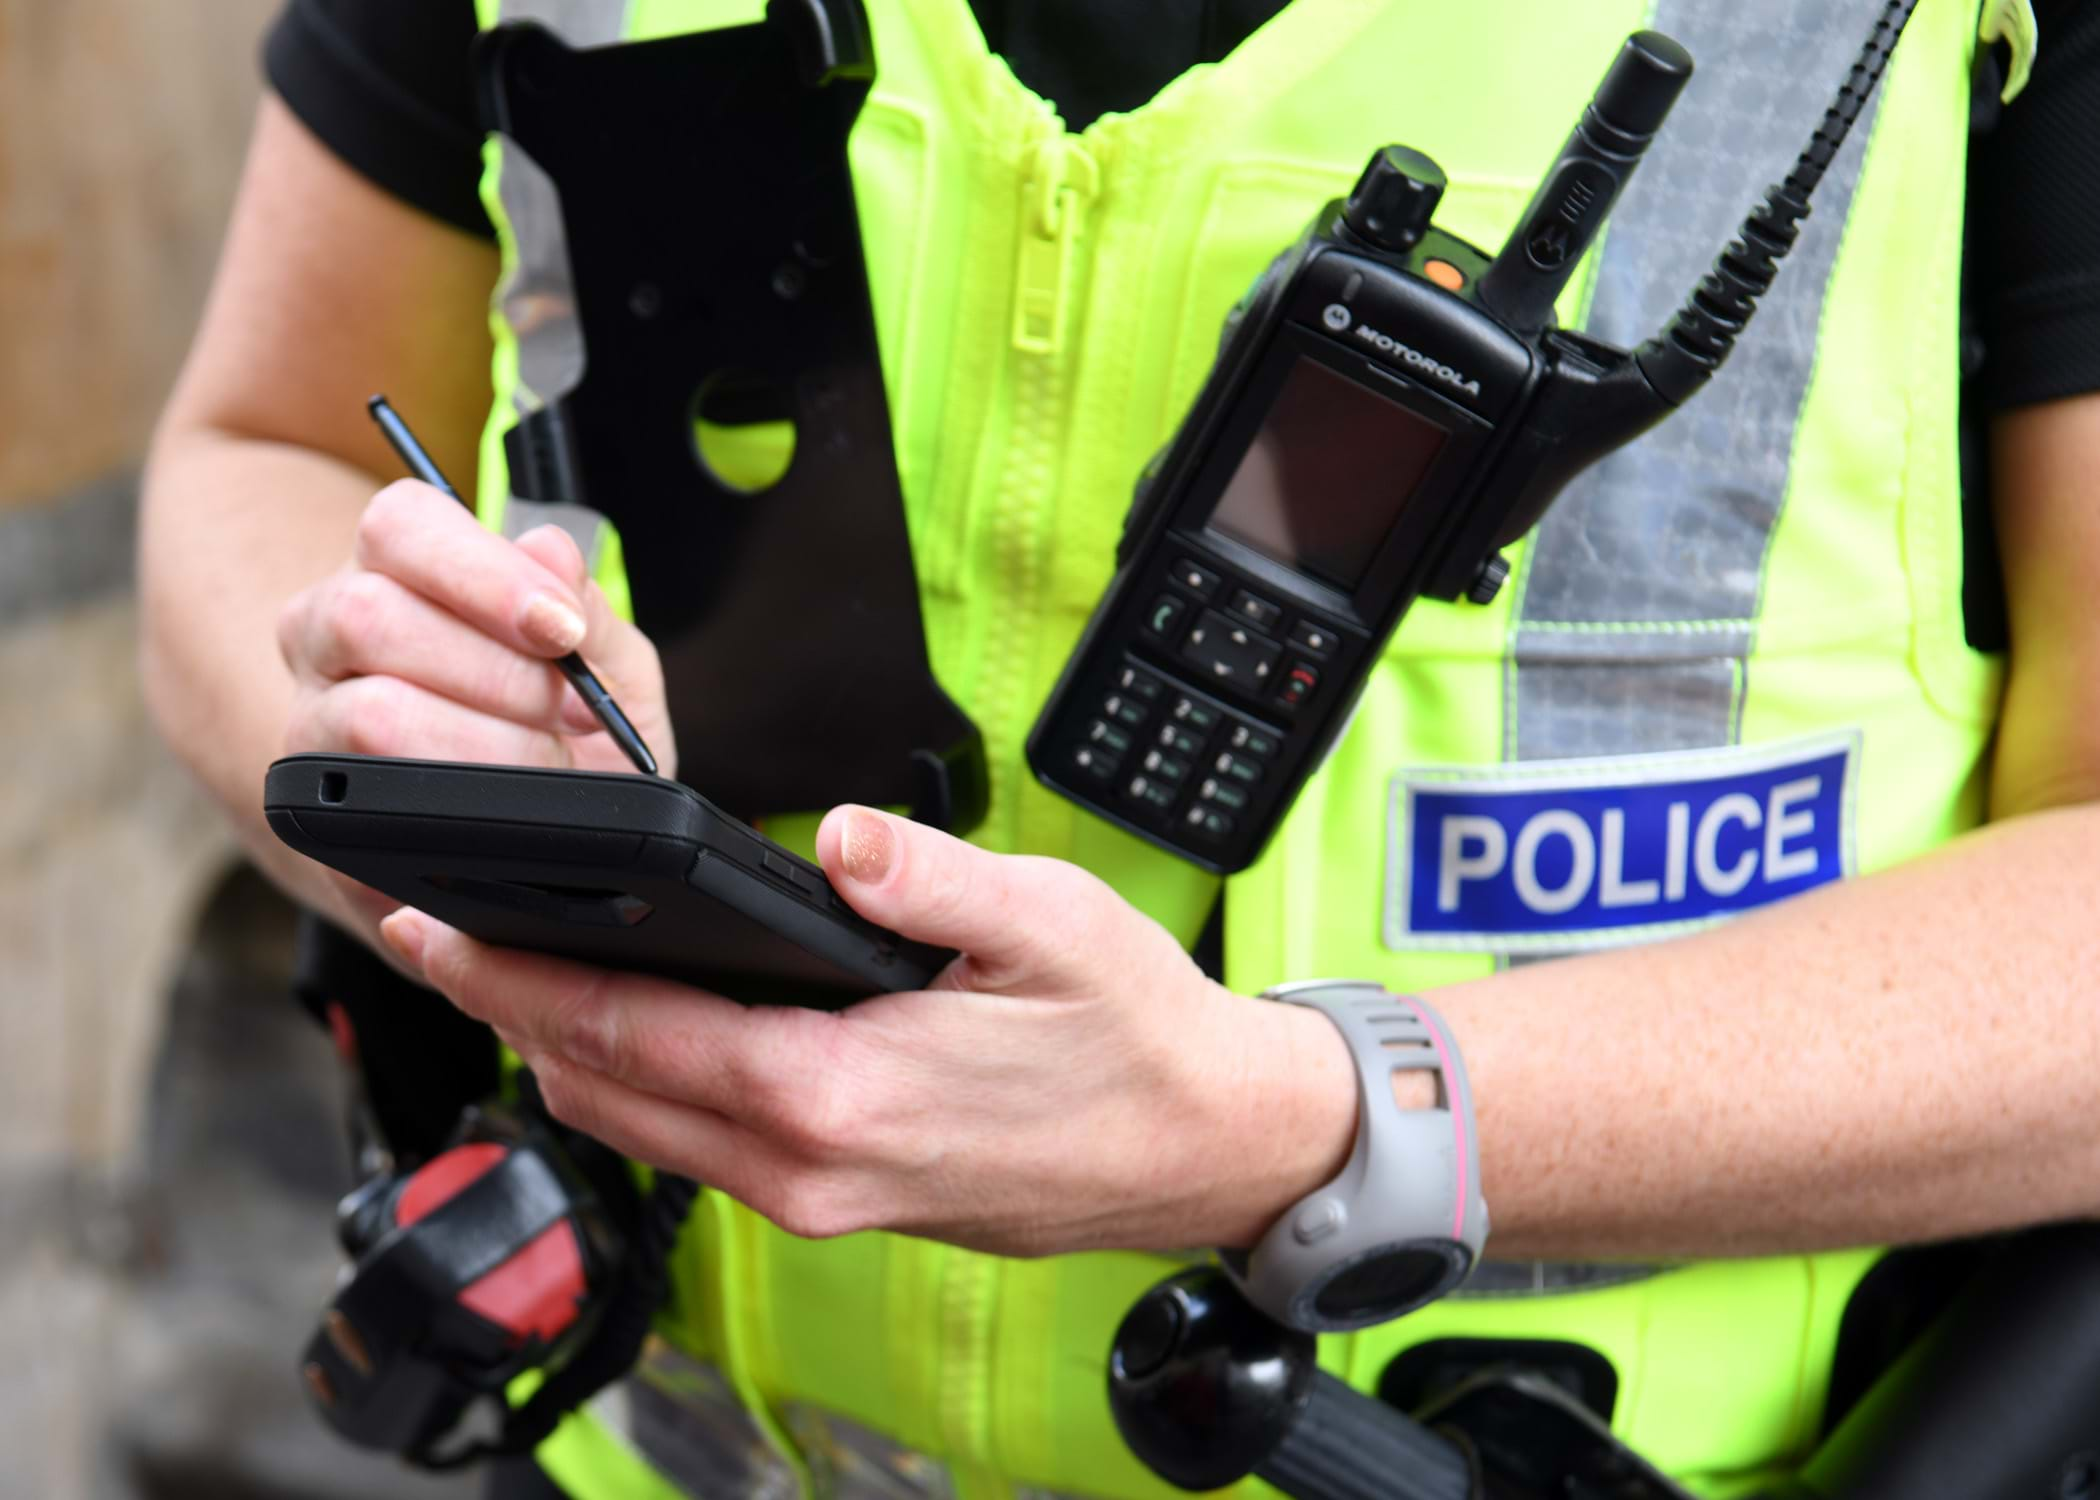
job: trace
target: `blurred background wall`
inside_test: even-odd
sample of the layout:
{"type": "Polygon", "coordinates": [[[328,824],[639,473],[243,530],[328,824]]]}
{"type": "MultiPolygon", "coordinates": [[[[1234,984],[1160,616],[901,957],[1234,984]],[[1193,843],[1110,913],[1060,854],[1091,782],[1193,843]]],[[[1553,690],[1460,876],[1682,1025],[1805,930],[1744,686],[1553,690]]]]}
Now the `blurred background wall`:
{"type": "Polygon", "coordinates": [[[212,825],[145,732],[132,659],[131,559],[136,474],[156,411],[179,363],[207,285],[257,91],[254,49],[271,0],[166,5],[147,0],[0,0],[0,712],[8,771],[0,791],[0,937],[7,960],[0,1016],[0,1160],[18,1171],[64,1152],[105,1160],[126,1145],[129,1101],[105,1052],[126,1050],[151,1027],[134,1005],[167,968],[171,907],[191,906],[200,869],[225,859],[212,825]]]}
{"type": "Polygon", "coordinates": [[[0,502],[16,507],[54,499],[132,468],[187,342],[212,267],[258,90],[255,48],[273,0],[62,0],[0,0],[0,326],[8,334],[0,349],[0,502]]]}
{"type": "Polygon", "coordinates": [[[277,0],[0,0],[0,1500],[87,1497],[420,1494],[403,1475],[351,1463],[306,1418],[294,1380],[296,1349],[331,1287],[330,1204],[339,1188],[339,1083],[326,1049],[283,1000],[290,913],[237,859],[215,816],[153,737],[139,698],[131,576],[136,477],[154,417],[181,359],[208,285],[259,87],[257,44],[277,0]]]}

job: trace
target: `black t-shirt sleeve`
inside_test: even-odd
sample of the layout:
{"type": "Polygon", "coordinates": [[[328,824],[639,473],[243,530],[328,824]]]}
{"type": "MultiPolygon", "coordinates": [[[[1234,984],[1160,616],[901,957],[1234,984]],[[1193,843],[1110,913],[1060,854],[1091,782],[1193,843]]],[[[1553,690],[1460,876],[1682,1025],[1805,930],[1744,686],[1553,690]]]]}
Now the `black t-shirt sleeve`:
{"type": "Polygon", "coordinates": [[[394,196],[448,223],[483,237],[493,233],[479,196],[482,135],[475,106],[470,54],[477,27],[471,0],[289,0],[264,44],[264,70],[272,88],[315,136],[352,168],[394,196]]]}
{"type": "Polygon", "coordinates": [[[2038,57],[2026,90],[2003,110],[1992,129],[1973,145],[1969,181],[1970,249],[1976,260],[1968,278],[1984,354],[1975,387],[1987,408],[2000,409],[2100,390],[2100,0],[2046,0],[2036,6],[2040,37],[2038,57]]]}

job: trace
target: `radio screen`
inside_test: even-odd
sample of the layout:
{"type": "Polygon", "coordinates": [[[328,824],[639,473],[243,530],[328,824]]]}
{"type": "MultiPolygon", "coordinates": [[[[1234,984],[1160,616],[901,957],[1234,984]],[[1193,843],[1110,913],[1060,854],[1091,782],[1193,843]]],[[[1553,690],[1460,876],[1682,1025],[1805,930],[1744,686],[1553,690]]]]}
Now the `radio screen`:
{"type": "Polygon", "coordinates": [[[1347,590],[1354,590],[1449,434],[1444,428],[1314,360],[1300,356],[1208,519],[1208,527],[1281,563],[1347,590]]]}

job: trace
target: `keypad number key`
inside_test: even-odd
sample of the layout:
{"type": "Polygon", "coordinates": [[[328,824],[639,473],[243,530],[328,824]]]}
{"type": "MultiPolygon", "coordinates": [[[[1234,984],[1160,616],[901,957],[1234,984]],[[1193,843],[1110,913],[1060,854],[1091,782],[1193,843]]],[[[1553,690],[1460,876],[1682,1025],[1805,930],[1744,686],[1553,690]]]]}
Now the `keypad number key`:
{"type": "Polygon", "coordinates": [[[1162,685],[1159,679],[1134,666],[1126,665],[1115,674],[1115,687],[1117,691],[1129,697],[1149,702],[1156,700],[1162,691],[1162,685]]]}
{"type": "Polygon", "coordinates": [[[1097,745],[1083,744],[1073,752],[1072,765],[1081,776],[1093,781],[1105,783],[1111,780],[1117,767],[1118,757],[1097,745]]]}
{"type": "Polygon", "coordinates": [[[1276,736],[1255,726],[1242,723],[1234,725],[1225,740],[1226,747],[1265,760],[1274,757],[1281,745],[1276,736]]]}
{"type": "Polygon", "coordinates": [[[1146,753],[1141,762],[1142,768],[1147,774],[1170,784],[1178,784],[1186,778],[1190,769],[1189,763],[1159,750],[1153,750],[1146,753]]]}
{"type": "Polygon", "coordinates": [[[1087,736],[1089,741],[1108,755],[1119,756],[1130,748],[1131,738],[1127,731],[1104,720],[1096,720],[1090,725],[1087,736]]]}
{"type": "Polygon", "coordinates": [[[1183,696],[1177,699],[1168,711],[1171,719],[1186,726],[1199,733],[1206,733],[1218,723],[1221,716],[1219,710],[1208,706],[1191,697],[1183,696]]]}
{"type": "Polygon", "coordinates": [[[1125,789],[1127,794],[1132,800],[1158,811],[1170,809],[1177,797],[1177,789],[1171,783],[1144,775],[1136,775],[1128,782],[1125,789]]]}
{"type": "Polygon", "coordinates": [[[1179,755],[1192,757],[1200,753],[1205,737],[1179,724],[1168,724],[1161,728],[1157,737],[1160,747],[1179,755]]]}
{"type": "Polygon", "coordinates": [[[1103,700],[1102,713],[1112,721],[1133,728],[1143,724],[1149,714],[1149,707],[1145,702],[1112,692],[1103,700]]]}

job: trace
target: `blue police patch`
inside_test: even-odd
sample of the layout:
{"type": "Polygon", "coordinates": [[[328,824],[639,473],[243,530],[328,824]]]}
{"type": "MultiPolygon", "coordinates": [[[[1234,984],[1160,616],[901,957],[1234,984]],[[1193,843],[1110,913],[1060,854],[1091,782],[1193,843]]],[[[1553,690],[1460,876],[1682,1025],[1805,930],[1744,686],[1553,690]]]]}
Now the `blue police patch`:
{"type": "Polygon", "coordinates": [[[1638,756],[1403,771],[1392,782],[1384,940],[1394,950],[1433,949],[1519,953],[1561,952],[1647,940],[1695,928],[1839,879],[1854,869],[1853,800],[1859,736],[1849,732],[1773,744],[1638,756]]]}

